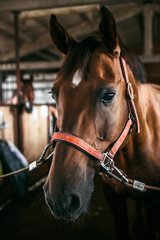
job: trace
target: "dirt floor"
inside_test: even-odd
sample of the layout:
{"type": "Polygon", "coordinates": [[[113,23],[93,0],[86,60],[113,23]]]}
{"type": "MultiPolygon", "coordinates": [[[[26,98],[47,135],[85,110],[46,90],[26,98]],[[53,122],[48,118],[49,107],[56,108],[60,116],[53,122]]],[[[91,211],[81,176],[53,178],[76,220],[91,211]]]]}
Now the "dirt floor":
{"type": "Polygon", "coordinates": [[[79,240],[83,239],[92,240],[99,240],[103,239],[114,240],[115,238],[114,230],[113,221],[112,215],[105,201],[103,194],[101,180],[99,176],[95,183],[96,189],[93,195],[90,208],[87,213],[86,216],[79,220],[72,223],[68,223],[63,221],[57,220],[51,215],[45,203],[42,189],[42,185],[37,188],[33,191],[29,191],[25,196],[15,199],[3,209],[0,213],[0,240],[35,240],[35,239],[39,240],[43,239],[44,240],[79,240]]]}

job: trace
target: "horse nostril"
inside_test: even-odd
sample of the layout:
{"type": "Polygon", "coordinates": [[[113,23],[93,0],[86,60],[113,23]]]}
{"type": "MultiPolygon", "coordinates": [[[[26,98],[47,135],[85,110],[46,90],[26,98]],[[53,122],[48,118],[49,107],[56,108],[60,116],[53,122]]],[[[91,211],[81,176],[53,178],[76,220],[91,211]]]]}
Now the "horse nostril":
{"type": "Polygon", "coordinates": [[[68,212],[75,212],[79,210],[80,206],[80,200],[79,196],[78,196],[74,194],[68,197],[68,212]]]}

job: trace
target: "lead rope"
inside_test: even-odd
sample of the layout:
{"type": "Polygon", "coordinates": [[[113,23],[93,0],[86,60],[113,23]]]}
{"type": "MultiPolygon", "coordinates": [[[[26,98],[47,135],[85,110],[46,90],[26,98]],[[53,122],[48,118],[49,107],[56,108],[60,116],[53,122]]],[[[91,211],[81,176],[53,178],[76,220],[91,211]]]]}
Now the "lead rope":
{"type": "Polygon", "coordinates": [[[54,151],[51,152],[53,153],[50,153],[45,159],[44,157],[47,151],[52,145],[52,143],[51,143],[47,145],[44,150],[40,158],[39,159],[34,161],[27,166],[27,167],[14,171],[13,172],[1,175],[0,178],[3,178],[11,176],[15,174],[21,173],[22,172],[28,170],[29,172],[35,169],[36,168],[37,168],[44,163],[50,159],[50,157],[52,157],[54,153],[54,151]]]}
{"type": "Polygon", "coordinates": [[[158,187],[151,186],[144,183],[140,181],[136,180],[134,180],[127,178],[127,174],[126,176],[122,171],[123,170],[118,169],[115,165],[114,161],[111,158],[108,162],[104,164],[104,162],[100,162],[101,165],[103,169],[102,171],[101,169],[99,173],[100,175],[104,173],[108,177],[113,177],[114,179],[128,187],[141,192],[145,192],[148,189],[158,191],[160,191],[160,188],[158,187]],[[115,171],[119,176],[119,177],[112,172],[115,171]]]}

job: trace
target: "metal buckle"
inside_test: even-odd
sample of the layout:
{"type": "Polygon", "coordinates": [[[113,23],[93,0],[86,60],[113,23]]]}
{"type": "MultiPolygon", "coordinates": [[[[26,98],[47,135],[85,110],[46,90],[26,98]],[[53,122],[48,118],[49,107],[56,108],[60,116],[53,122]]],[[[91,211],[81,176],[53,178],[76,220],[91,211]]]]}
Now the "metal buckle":
{"type": "Polygon", "coordinates": [[[130,99],[134,100],[134,96],[132,84],[129,82],[127,85],[128,92],[130,99]]]}
{"type": "Polygon", "coordinates": [[[101,166],[106,170],[108,171],[112,171],[113,169],[113,165],[115,164],[113,160],[113,159],[108,156],[108,152],[102,154],[104,155],[103,161],[100,162],[101,166]],[[108,160],[105,164],[106,159],[108,159],[108,160]]]}
{"type": "Polygon", "coordinates": [[[113,159],[108,156],[108,152],[104,153],[103,154],[104,156],[103,161],[104,165],[105,163],[106,157],[109,161],[107,163],[107,164],[110,163],[110,165],[113,161],[114,163],[113,159]]]}

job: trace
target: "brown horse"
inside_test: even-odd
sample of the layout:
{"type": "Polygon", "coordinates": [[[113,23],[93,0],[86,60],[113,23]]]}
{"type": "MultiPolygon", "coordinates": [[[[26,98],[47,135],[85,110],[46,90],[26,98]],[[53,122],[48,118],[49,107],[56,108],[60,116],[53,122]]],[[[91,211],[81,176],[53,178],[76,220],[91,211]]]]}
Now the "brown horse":
{"type": "MultiPolygon", "coordinates": [[[[133,55],[119,44],[114,16],[103,6],[100,11],[102,15],[99,27],[99,38],[95,37],[89,37],[80,42],[74,41],[57,21],[54,15],[51,16],[50,23],[50,31],[53,42],[59,51],[67,56],[57,76],[52,89],[53,96],[57,104],[58,116],[57,125],[60,133],[64,132],[71,133],[73,139],[75,135],[82,139],[85,143],[81,141],[81,150],[83,145],[86,149],[86,143],[100,153],[104,153],[108,149],[112,149],[117,139],[121,139],[131,114],[134,119],[135,123],[132,131],[125,132],[125,137],[114,158],[115,166],[120,169],[131,179],[136,179],[149,185],[160,186],[160,135],[159,131],[160,127],[160,87],[156,85],[145,83],[145,75],[140,61],[133,55]],[[133,88],[129,90],[130,101],[135,108],[135,112],[131,111],[128,102],[124,70],[120,62],[121,56],[125,59],[128,79],[133,88]],[[134,90],[134,101],[132,95],[134,90]]],[[[57,141],[55,148],[55,152],[48,177],[44,186],[45,198],[48,205],[51,211],[55,217],[70,220],[74,220],[85,214],[88,208],[94,188],[93,179],[99,163],[94,157],[79,150],[64,141],[57,141]]],[[[108,177],[102,172],[102,177],[104,181],[104,186],[105,196],[114,216],[117,238],[129,239],[128,228],[128,220],[126,200],[128,196],[139,201],[143,200],[143,206],[145,210],[145,218],[144,227],[141,232],[145,239],[155,239],[160,212],[160,194],[158,191],[150,190],[143,192],[130,188],[113,178],[108,177]]],[[[68,139],[71,137],[64,134],[68,139]]],[[[111,175],[115,171],[110,171],[111,175]]]]}
{"type": "Polygon", "coordinates": [[[24,108],[28,113],[32,112],[32,108],[34,99],[33,80],[33,76],[32,76],[28,79],[23,79],[23,77],[22,75],[20,82],[20,90],[17,89],[13,94],[12,98],[7,102],[8,104],[15,105],[19,104],[21,108],[21,110],[22,112],[24,108]]]}

